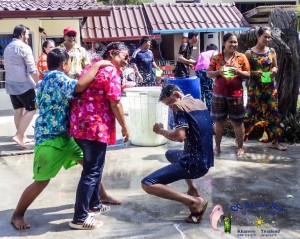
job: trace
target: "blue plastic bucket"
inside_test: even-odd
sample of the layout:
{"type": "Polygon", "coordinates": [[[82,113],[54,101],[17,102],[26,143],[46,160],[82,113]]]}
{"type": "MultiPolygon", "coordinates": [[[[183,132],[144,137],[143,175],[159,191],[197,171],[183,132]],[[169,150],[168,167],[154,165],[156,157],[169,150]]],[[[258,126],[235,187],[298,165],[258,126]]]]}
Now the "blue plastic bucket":
{"type": "Polygon", "coordinates": [[[182,77],[180,77],[174,78],[175,77],[169,78],[167,80],[167,84],[172,84],[176,85],[182,90],[185,95],[188,94],[190,94],[194,97],[192,98],[200,99],[201,95],[201,88],[199,78],[198,78],[195,76],[191,77],[187,77],[189,78],[182,77]]]}

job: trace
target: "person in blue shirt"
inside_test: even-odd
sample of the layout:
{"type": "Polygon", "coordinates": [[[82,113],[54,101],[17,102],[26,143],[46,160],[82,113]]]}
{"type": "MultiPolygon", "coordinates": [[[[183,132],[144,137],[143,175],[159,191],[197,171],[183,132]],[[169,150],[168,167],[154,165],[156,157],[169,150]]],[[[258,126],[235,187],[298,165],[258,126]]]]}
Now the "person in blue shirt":
{"type": "MultiPolygon", "coordinates": [[[[56,48],[48,53],[47,60],[48,69],[42,81],[39,82],[36,99],[36,103],[39,109],[39,115],[36,120],[35,125],[35,130],[34,134],[35,142],[34,155],[33,176],[34,182],[27,187],[21,196],[11,219],[12,225],[17,229],[25,229],[30,228],[30,224],[25,220],[24,215],[27,209],[46,187],[51,179],[55,177],[62,167],[67,169],[77,164],[83,157],[81,149],[77,145],[73,138],[68,137],[69,120],[68,116],[70,100],[78,93],[83,92],[93,80],[100,67],[112,64],[106,61],[102,61],[95,63],[89,71],[84,75],[80,81],[67,77],[66,73],[70,70],[70,62],[68,53],[61,49],[56,48]]],[[[93,224],[100,224],[100,221],[94,221],[93,224]]]]}
{"type": "Polygon", "coordinates": [[[188,95],[184,95],[177,85],[166,85],[161,92],[159,100],[173,110],[174,114],[175,128],[167,131],[161,123],[156,123],[153,127],[154,132],[163,136],[172,141],[184,142],[184,150],[174,149],[168,150],[165,155],[170,164],[154,172],[146,177],[142,181],[142,187],[146,192],[163,198],[181,202],[189,207],[191,214],[184,220],[189,223],[198,223],[200,222],[207,207],[207,203],[205,203],[192,179],[203,177],[209,170],[209,168],[214,166],[212,120],[209,112],[203,102],[188,95]],[[188,186],[187,194],[179,192],[166,185],[185,178],[188,186]]]}
{"type": "Polygon", "coordinates": [[[137,75],[138,80],[139,78],[138,86],[155,86],[155,83],[156,84],[154,75],[152,71],[153,67],[156,69],[159,69],[154,60],[154,56],[151,50],[150,51],[151,41],[149,37],[143,37],[140,41],[140,47],[132,53],[132,58],[131,63],[132,63],[137,75]]]}

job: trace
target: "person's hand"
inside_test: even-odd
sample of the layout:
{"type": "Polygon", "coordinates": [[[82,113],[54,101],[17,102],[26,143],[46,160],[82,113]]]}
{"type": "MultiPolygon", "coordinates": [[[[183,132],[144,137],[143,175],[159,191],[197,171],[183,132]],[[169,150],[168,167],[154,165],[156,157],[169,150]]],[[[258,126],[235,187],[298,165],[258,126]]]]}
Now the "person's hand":
{"type": "Polygon", "coordinates": [[[164,128],[163,124],[161,123],[155,123],[153,127],[153,132],[157,133],[155,134],[160,134],[161,130],[165,129],[164,128]]]}
{"type": "Polygon", "coordinates": [[[122,135],[123,139],[124,144],[125,143],[128,142],[128,141],[130,137],[129,133],[126,127],[123,127],[121,130],[122,135]]]}

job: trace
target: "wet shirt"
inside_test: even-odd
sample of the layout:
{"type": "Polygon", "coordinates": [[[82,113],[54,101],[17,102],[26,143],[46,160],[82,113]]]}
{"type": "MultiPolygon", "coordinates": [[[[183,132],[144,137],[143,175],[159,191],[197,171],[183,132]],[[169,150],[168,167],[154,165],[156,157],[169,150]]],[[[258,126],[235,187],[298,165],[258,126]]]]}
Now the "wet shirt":
{"type": "Polygon", "coordinates": [[[203,70],[207,70],[207,69],[209,66],[210,62],[214,55],[216,55],[218,52],[215,50],[210,50],[208,51],[207,51],[200,53],[199,57],[198,57],[196,66],[195,67],[195,71],[203,70]]]}
{"type": "Polygon", "coordinates": [[[34,133],[35,143],[37,145],[47,140],[56,138],[56,137],[65,135],[68,133],[69,123],[69,109],[70,101],[74,96],[74,91],[77,80],[71,79],[65,75],[62,71],[47,71],[42,81],[39,82],[38,87],[36,99],[36,103],[39,109],[39,115],[36,120],[35,125],[35,129],[34,133]]]}
{"type": "MultiPolygon", "coordinates": [[[[70,122],[70,127],[69,134],[75,138],[97,141],[109,144],[116,144],[116,126],[115,117],[110,106],[110,100],[114,100],[117,101],[121,99],[121,78],[120,74],[114,66],[107,66],[106,67],[99,69],[95,78],[88,88],[83,93],[79,94],[71,101],[70,122]]],[[[91,65],[84,69],[83,74],[90,69],[91,65]]]]}
{"type": "Polygon", "coordinates": [[[140,48],[135,51],[134,52],[132,55],[131,63],[136,64],[137,68],[138,68],[139,72],[143,78],[144,85],[150,86],[154,86],[155,85],[155,81],[154,76],[152,70],[152,63],[154,62],[154,58],[153,54],[151,50],[145,50],[147,51],[141,50],[140,48]]]}
{"type": "MultiPolygon", "coordinates": [[[[175,78],[176,77],[189,77],[189,65],[187,64],[182,63],[177,61],[176,65],[174,69],[175,78]]],[[[178,54],[183,56],[184,58],[188,60],[191,59],[193,49],[193,45],[190,45],[189,42],[187,43],[182,43],[180,46],[178,54]]]]}
{"type": "Polygon", "coordinates": [[[32,50],[29,45],[25,43],[19,39],[13,38],[12,42],[8,44],[4,51],[4,66],[6,71],[5,78],[5,86],[7,94],[12,95],[20,95],[31,89],[36,88],[36,84],[30,75],[37,72],[36,64],[33,55],[32,50]]]}
{"type": "MultiPolygon", "coordinates": [[[[233,78],[226,78],[223,76],[217,76],[214,82],[213,93],[220,95],[231,97],[242,97],[243,93],[242,78],[238,76],[234,76],[233,78]]],[[[250,72],[250,66],[248,60],[244,54],[237,52],[236,51],[233,57],[229,62],[225,62],[222,52],[213,57],[211,61],[209,66],[208,71],[217,71],[221,69],[221,68],[225,66],[230,67],[235,67],[242,71],[246,71],[250,72]]]]}
{"type": "Polygon", "coordinates": [[[152,63],[154,62],[154,58],[153,54],[151,50],[145,50],[147,51],[141,50],[139,47],[132,55],[132,57],[131,62],[137,65],[138,69],[140,73],[151,73],[152,75],[152,63]]]}
{"type": "Polygon", "coordinates": [[[204,169],[208,169],[214,165],[213,145],[212,120],[209,112],[207,109],[203,110],[203,102],[197,100],[190,96],[184,98],[179,102],[175,104],[180,109],[174,114],[175,128],[186,128],[186,138],[184,142],[184,151],[186,155],[182,162],[186,167],[199,167],[204,169]]]}

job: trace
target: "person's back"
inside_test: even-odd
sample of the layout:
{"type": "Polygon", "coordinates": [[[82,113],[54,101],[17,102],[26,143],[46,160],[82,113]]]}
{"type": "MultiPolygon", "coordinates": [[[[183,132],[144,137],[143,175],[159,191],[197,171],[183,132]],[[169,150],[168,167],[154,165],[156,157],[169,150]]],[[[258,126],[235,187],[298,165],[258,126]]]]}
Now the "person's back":
{"type": "Polygon", "coordinates": [[[78,80],[74,80],[67,77],[65,73],[57,70],[52,70],[54,71],[49,71],[44,75],[43,80],[39,82],[39,86],[37,92],[36,103],[39,109],[39,115],[36,120],[35,127],[35,135],[36,145],[48,139],[52,139],[56,137],[67,133],[68,129],[68,121],[69,103],[71,99],[74,95],[74,88],[78,80]]]}
{"type": "Polygon", "coordinates": [[[184,150],[187,154],[191,154],[195,156],[188,159],[187,163],[191,164],[194,158],[197,163],[201,162],[202,163],[201,167],[207,169],[213,166],[213,160],[214,156],[213,153],[212,120],[209,112],[201,101],[194,98],[188,95],[181,100],[176,105],[180,110],[175,113],[176,114],[175,120],[178,120],[175,123],[175,127],[184,126],[179,123],[183,113],[187,121],[186,138],[184,142],[184,150]],[[202,157],[200,162],[198,157],[202,157]]]}
{"type": "Polygon", "coordinates": [[[195,71],[202,70],[207,70],[209,66],[211,60],[214,55],[218,53],[217,50],[210,50],[200,53],[200,54],[198,58],[197,63],[195,67],[195,71]]]}

